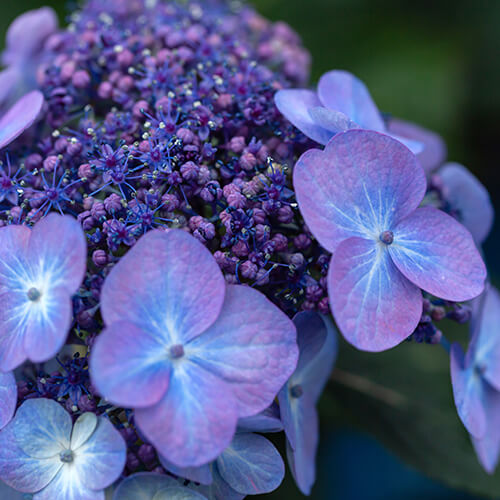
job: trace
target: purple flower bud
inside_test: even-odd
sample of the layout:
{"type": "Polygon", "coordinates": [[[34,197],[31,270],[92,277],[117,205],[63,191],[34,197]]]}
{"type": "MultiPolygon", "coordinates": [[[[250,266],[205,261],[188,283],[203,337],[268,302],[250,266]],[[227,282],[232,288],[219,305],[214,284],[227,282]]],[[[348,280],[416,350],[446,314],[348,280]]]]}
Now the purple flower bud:
{"type": "Polygon", "coordinates": [[[146,466],[150,466],[155,462],[157,457],[156,452],[153,446],[149,444],[142,444],[137,452],[138,457],[146,466]]]}
{"type": "Polygon", "coordinates": [[[104,250],[100,249],[94,251],[92,255],[92,259],[94,263],[97,267],[104,267],[106,266],[108,262],[108,258],[107,254],[104,250]]]}
{"type": "Polygon", "coordinates": [[[83,89],[87,88],[90,84],[91,78],[90,80],[90,76],[88,72],[84,70],[80,70],[76,72],[75,72],[72,77],[72,84],[78,89],[83,89]]]}
{"type": "Polygon", "coordinates": [[[122,208],[121,199],[117,194],[113,193],[104,200],[104,204],[106,211],[110,214],[117,212],[122,208]]]}
{"type": "Polygon", "coordinates": [[[59,162],[59,160],[57,156],[51,155],[53,156],[48,156],[43,162],[43,168],[48,172],[53,172],[54,170],[57,166],[59,162]]]}
{"type": "Polygon", "coordinates": [[[242,277],[246,279],[250,279],[250,280],[255,278],[257,274],[258,268],[255,264],[249,261],[244,261],[239,267],[239,272],[242,277]]]}

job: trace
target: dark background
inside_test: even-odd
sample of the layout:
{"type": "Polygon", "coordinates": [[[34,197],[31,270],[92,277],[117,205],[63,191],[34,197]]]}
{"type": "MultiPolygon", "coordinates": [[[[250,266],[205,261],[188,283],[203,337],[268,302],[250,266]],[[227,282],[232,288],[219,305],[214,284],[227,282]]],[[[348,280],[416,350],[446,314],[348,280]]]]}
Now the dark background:
{"type": "MultiPolygon", "coordinates": [[[[286,20],[301,36],[313,56],[313,81],[329,69],[347,69],[365,81],[380,109],[437,131],[446,139],[449,147],[449,159],[463,163],[488,187],[498,213],[500,208],[500,179],[498,145],[500,130],[500,0],[426,0],[412,1],[390,0],[254,0],[254,5],[266,18],[286,20]]],[[[422,477],[396,459],[371,438],[346,429],[332,429],[323,421],[322,442],[318,464],[318,482],[311,497],[317,500],[331,499],[338,500],[466,499],[471,497],[447,489],[422,477]]],[[[26,0],[15,2],[3,0],[0,4],[0,33],[4,33],[12,19],[23,11],[48,4],[56,9],[64,19],[66,0],[26,0]]],[[[494,278],[500,275],[500,221],[496,221],[494,232],[485,245],[486,258],[494,278]]],[[[281,489],[264,497],[272,500],[290,500],[302,498],[288,478],[281,489]]]]}

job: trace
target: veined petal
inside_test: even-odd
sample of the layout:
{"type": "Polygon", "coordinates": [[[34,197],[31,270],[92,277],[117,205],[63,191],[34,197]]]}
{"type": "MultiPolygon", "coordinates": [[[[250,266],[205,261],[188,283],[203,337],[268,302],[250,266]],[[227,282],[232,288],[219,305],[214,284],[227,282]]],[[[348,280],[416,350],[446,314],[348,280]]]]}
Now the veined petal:
{"type": "Polygon", "coordinates": [[[6,373],[0,373],[0,429],[6,426],[11,420],[15,412],[17,400],[17,387],[15,378],[13,372],[6,373]]]}
{"type": "Polygon", "coordinates": [[[71,417],[61,405],[52,400],[42,398],[37,399],[30,399],[24,402],[18,410],[13,421],[14,433],[17,445],[28,455],[34,458],[43,459],[52,457],[59,454],[62,450],[69,448],[72,425],[71,417]]]}
{"type": "Polygon", "coordinates": [[[330,302],[335,319],[340,330],[346,339],[359,349],[370,351],[381,351],[395,346],[408,337],[418,325],[422,311],[422,298],[420,290],[403,276],[393,264],[384,244],[358,238],[350,238],[339,245],[331,261],[328,277],[328,285],[330,302]]]}
{"type": "Polygon", "coordinates": [[[323,107],[314,107],[309,109],[309,113],[316,124],[329,131],[333,132],[332,136],[337,133],[346,131],[350,129],[357,129],[361,128],[357,123],[353,122],[350,118],[340,111],[336,111],[323,107]]]}
{"type": "Polygon", "coordinates": [[[159,457],[160,462],[165,469],[178,477],[201,484],[208,485],[213,481],[211,464],[207,464],[196,467],[179,467],[173,464],[160,454],[159,457]]]}
{"type": "Polygon", "coordinates": [[[395,222],[412,212],[419,204],[423,198],[426,188],[425,174],[417,162],[415,157],[404,145],[387,135],[365,130],[352,130],[336,135],[328,144],[324,151],[310,150],[301,156],[294,168],[293,181],[300,210],[313,234],[324,248],[332,252],[342,240],[352,236],[368,237],[377,239],[381,232],[391,229],[395,222]]]}
{"type": "Polygon", "coordinates": [[[68,215],[62,216],[55,213],[51,213],[37,223],[33,228],[28,247],[28,258],[33,271],[33,275],[36,282],[31,285],[41,290],[55,288],[65,288],[69,294],[76,292],[82,282],[86,271],[87,247],[84,232],[76,219],[68,215]]]}
{"type": "Polygon", "coordinates": [[[213,323],[219,314],[224,300],[225,282],[222,273],[211,253],[195,238],[184,231],[175,229],[166,233],[159,230],[151,231],[141,238],[113,269],[107,278],[103,288],[101,299],[103,319],[107,325],[120,320],[132,322],[171,344],[183,344],[201,333],[213,323]]]}
{"type": "Polygon", "coordinates": [[[9,486],[19,491],[30,493],[37,492],[46,486],[56,475],[62,466],[59,455],[43,459],[34,458],[28,455],[18,446],[14,430],[15,422],[13,419],[0,433],[0,479],[4,481],[9,486]]]}
{"type": "Polygon", "coordinates": [[[235,432],[237,417],[237,404],[234,398],[231,385],[200,366],[186,359],[181,359],[173,371],[169,388],[162,400],[154,406],[136,410],[135,421],[146,437],[167,460],[180,467],[193,467],[202,465],[212,461],[228,446],[235,432]]]}
{"type": "Polygon", "coordinates": [[[471,299],[479,295],[483,291],[486,274],[486,268],[470,234],[463,226],[450,216],[432,207],[424,207],[416,210],[410,215],[398,223],[394,230],[394,241],[388,248],[395,265],[406,278],[424,290],[438,297],[453,301],[462,301],[471,299]]]}
{"type": "Polygon", "coordinates": [[[236,491],[228,485],[226,481],[222,478],[218,470],[216,463],[211,464],[213,480],[210,485],[196,485],[192,483],[188,486],[192,489],[204,495],[209,500],[242,500],[247,496],[236,491]]]}
{"type": "Polygon", "coordinates": [[[104,491],[97,491],[87,488],[82,482],[77,468],[72,464],[64,464],[60,469],[52,481],[43,489],[33,496],[33,500],[52,500],[59,498],[66,500],[105,500],[105,496],[104,491]]]}
{"type": "Polygon", "coordinates": [[[179,482],[167,475],[147,472],[141,472],[132,475],[126,478],[118,485],[113,494],[113,500],[151,500],[158,492],[167,488],[180,486],[179,482]]]}
{"type": "Polygon", "coordinates": [[[229,383],[238,403],[238,417],[254,415],[269,406],[280,389],[295,369],[298,356],[295,327],[287,316],[261,293],[249,287],[238,285],[227,286],[226,298],[219,318],[207,331],[188,345],[189,356],[208,370],[216,374],[229,383]]]}
{"type": "Polygon", "coordinates": [[[42,295],[38,301],[34,302],[26,299],[23,308],[17,311],[24,313],[25,317],[20,318],[20,324],[25,324],[23,347],[27,357],[34,362],[44,362],[55,356],[64,345],[72,320],[72,307],[71,298],[65,287],[50,287],[42,291],[42,295]]]}
{"type": "Polygon", "coordinates": [[[452,345],[450,353],[450,367],[454,398],[458,414],[464,425],[470,434],[478,438],[482,438],[486,434],[487,418],[487,404],[485,386],[480,374],[476,369],[475,365],[466,366],[463,351],[459,344],[456,343],[452,345]]]}
{"type": "Polygon", "coordinates": [[[164,489],[160,491],[154,496],[152,500],[207,500],[204,496],[197,492],[193,490],[180,485],[176,487],[171,487],[164,489]]]}
{"type": "Polygon", "coordinates": [[[340,70],[333,70],[323,75],[320,79],[318,86],[318,95],[321,102],[324,106],[330,109],[342,112],[363,129],[369,129],[381,132],[385,132],[385,125],[380,113],[367,88],[363,82],[349,72],[340,70]]]}
{"type": "Polygon", "coordinates": [[[104,489],[115,481],[121,474],[125,465],[127,448],[124,439],[110,421],[103,417],[99,417],[95,430],[85,442],[76,448],[72,448],[74,455],[74,460],[71,465],[76,469],[76,474],[79,480],[86,488],[99,491],[104,489]]]}
{"type": "Polygon", "coordinates": [[[486,238],[490,232],[493,224],[494,214],[493,208],[488,191],[486,189],[475,176],[462,165],[455,163],[448,163],[438,170],[438,174],[444,185],[444,197],[450,204],[454,211],[458,212],[459,217],[464,226],[469,230],[477,244],[480,245],[486,238]]]}
{"type": "Polygon", "coordinates": [[[320,144],[326,144],[334,134],[333,132],[324,128],[315,122],[310,113],[310,109],[315,107],[322,106],[315,92],[304,89],[285,89],[277,92],[274,97],[275,103],[279,111],[296,127],[307,136],[320,144]]]}
{"type": "Polygon", "coordinates": [[[294,406],[292,413],[294,417],[292,422],[295,429],[295,446],[293,449],[290,442],[287,438],[286,447],[287,459],[294,478],[298,487],[305,495],[309,495],[314,484],[316,476],[316,455],[319,438],[319,429],[318,416],[313,402],[306,396],[292,403],[292,407],[294,406]]]}
{"type": "Polygon", "coordinates": [[[280,414],[279,407],[274,400],[273,403],[267,408],[261,412],[255,415],[239,419],[238,422],[238,431],[243,432],[251,432],[268,433],[279,432],[283,430],[283,425],[280,419],[280,414]]]}
{"type": "Polygon", "coordinates": [[[27,261],[26,255],[29,241],[31,235],[31,231],[27,226],[17,225],[11,225],[0,228],[0,292],[24,290],[23,283],[27,282],[31,276],[27,261]]]}
{"type": "Polygon", "coordinates": [[[278,488],[284,477],[284,464],[281,456],[272,443],[262,436],[251,433],[236,434],[231,443],[217,459],[217,468],[222,477],[234,490],[243,494],[252,495],[268,493],[278,488]]]}
{"type": "Polygon", "coordinates": [[[2,306],[0,309],[0,371],[10,371],[21,365],[27,358],[24,348],[24,338],[26,327],[27,316],[24,312],[25,308],[25,300],[18,292],[14,293],[7,292],[0,295],[0,302],[2,306]]]}
{"type": "Polygon", "coordinates": [[[423,149],[418,155],[418,159],[424,170],[428,173],[442,165],[446,158],[447,154],[447,150],[446,145],[442,138],[437,134],[429,130],[423,128],[415,124],[401,120],[393,117],[389,122],[388,129],[388,133],[404,138],[419,142],[423,145],[423,149]]]}
{"type": "Polygon", "coordinates": [[[17,138],[35,122],[43,106],[44,100],[43,94],[36,89],[22,97],[0,118],[0,149],[5,147],[17,138]]]}
{"type": "Polygon", "coordinates": [[[119,321],[112,324],[99,335],[93,347],[90,359],[90,374],[94,385],[101,395],[116,405],[135,408],[152,406],[162,398],[168,388],[171,370],[171,363],[167,356],[167,347],[149,330],[144,330],[129,322],[119,321]]]}
{"type": "Polygon", "coordinates": [[[98,424],[98,419],[95,414],[90,412],[86,412],[78,417],[78,418],[73,426],[70,445],[71,451],[79,448],[91,437],[95,430],[98,424]]]}

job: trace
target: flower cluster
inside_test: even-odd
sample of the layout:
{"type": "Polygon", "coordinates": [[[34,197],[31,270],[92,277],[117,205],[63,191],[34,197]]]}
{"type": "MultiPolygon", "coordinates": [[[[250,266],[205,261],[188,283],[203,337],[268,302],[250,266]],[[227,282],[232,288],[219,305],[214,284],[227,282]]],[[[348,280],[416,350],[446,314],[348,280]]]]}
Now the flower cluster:
{"type": "MultiPolygon", "coordinates": [[[[307,84],[309,59],[296,34],[284,23],[271,24],[248,7],[223,1],[89,0],[71,16],[68,28],[59,30],[55,14],[48,7],[22,15],[9,28],[0,85],[0,247],[0,479],[13,489],[34,495],[35,500],[104,498],[104,490],[113,485],[113,500],[148,498],[228,500],[273,491],[283,480],[285,468],[279,451],[261,434],[285,431],[289,466],[301,492],[309,494],[314,483],[318,427],[316,404],[334,366],[338,340],[331,313],[344,337],[361,350],[381,351],[406,340],[446,345],[438,323],[445,318],[467,323],[472,313],[465,301],[481,295],[487,273],[477,248],[491,229],[492,214],[487,192],[462,165],[443,164],[447,150],[437,135],[396,119],[384,120],[363,83],[347,72],[333,71],[321,78],[317,92],[296,89],[307,84]]],[[[484,444],[493,430],[468,416],[493,411],[478,404],[466,381],[475,363],[463,361],[456,346],[451,347],[452,367],[458,410],[472,435],[484,444]]],[[[495,467],[500,439],[486,451],[490,470],[495,467]]],[[[484,384],[496,385],[483,369],[484,384]]]]}

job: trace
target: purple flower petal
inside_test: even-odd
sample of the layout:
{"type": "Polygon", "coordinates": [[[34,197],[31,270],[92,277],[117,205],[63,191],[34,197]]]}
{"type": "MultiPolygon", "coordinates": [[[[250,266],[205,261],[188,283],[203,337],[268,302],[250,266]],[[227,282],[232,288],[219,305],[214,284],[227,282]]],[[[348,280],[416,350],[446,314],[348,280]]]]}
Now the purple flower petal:
{"type": "Polygon", "coordinates": [[[75,457],[73,462],[75,470],[72,476],[77,476],[85,489],[94,490],[103,490],[114,482],[121,474],[125,465],[127,449],[124,439],[110,421],[103,417],[98,417],[96,429],[85,442],[78,447],[72,448],[75,457]]]}
{"type": "Polygon", "coordinates": [[[84,232],[76,219],[67,215],[63,216],[53,213],[48,215],[34,226],[28,247],[28,258],[31,263],[34,274],[40,277],[46,287],[63,287],[70,293],[76,292],[82,281],[86,271],[87,247],[84,232]]]}
{"type": "Polygon", "coordinates": [[[179,477],[198,483],[205,485],[210,485],[213,481],[211,464],[207,464],[197,467],[179,467],[173,464],[160,454],[159,456],[160,463],[166,470],[179,477]]]}
{"type": "Polygon", "coordinates": [[[318,95],[321,102],[326,108],[344,113],[348,117],[362,128],[369,129],[381,132],[385,132],[385,125],[378,109],[364,83],[349,72],[340,70],[333,70],[323,75],[320,79],[318,86],[318,95]]]}
{"type": "Polygon", "coordinates": [[[42,108],[44,101],[43,95],[38,91],[33,91],[20,98],[0,119],[0,149],[5,147],[21,135],[27,129],[32,125],[38,116],[42,108]]]}
{"type": "Polygon", "coordinates": [[[237,400],[239,417],[254,415],[269,406],[280,389],[295,369],[298,356],[295,327],[288,317],[275,306],[261,293],[249,287],[235,285],[227,287],[226,298],[219,318],[206,332],[191,343],[189,347],[194,359],[207,369],[221,377],[230,384],[237,400]]]}
{"type": "Polygon", "coordinates": [[[42,489],[54,478],[63,465],[58,455],[43,459],[36,459],[26,454],[16,443],[16,436],[14,432],[15,420],[12,420],[0,433],[0,479],[4,481],[9,486],[19,491],[31,493],[36,492],[42,489]]]}
{"type": "Polygon", "coordinates": [[[61,405],[52,400],[41,398],[26,400],[17,411],[15,418],[12,422],[16,443],[23,452],[33,458],[42,459],[47,459],[59,454],[64,449],[69,449],[72,426],[71,418],[61,405]]]}
{"type": "Polygon", "coordinates": [[[152,407],[135,410],[135,421],[146,437],[167,460],[180,467],[191,467],[203,465],[215,459],[229,444],[236,430],[237,413],[232,388],[229,384],[190,360],[184,359],[174,368],[167,393],[159,403],[152,407]]]}
{"type": "Polygon", "coordinates": [[[445,161],[447,154],[447,150],[446,145],[440,136],[415,124],[394,118],[389,121],[388,129],[389,133],[404,138],[416,141],[423,144],[422,152],[418,154],[418,159],[424,170],[428,173],[437,168],[445,161]]]}
{"type": "Polygon", "coordinates": [[[314,484],[316,475],[316,468],[315,461],[319,437],[319,425],[317,412],[312,401],[308,400],[306,396],[297,406],[293,412],[297,438],[295,444],[295,449],[291,448],[291,444],[287,439],[286,446],[287,458],[293,476],[298,487],[305,495],[309,495],[314,484]]]}
{"type": "MultiPolygon", "coordinates": [[[[500,338],[499,334],[500,324],[500,295],[497,289],[492,286],[488,286],[481,298],[482,302],[479,312],[479,316],[473,337],[469,346],[469,351],[472,351],[474,360],[480,369],[483,378],[491,384],[496,390],[500,391],[500,368],[498,360],[500,359],[500,338]]],[[[470,354],[468,351],[468,358],[470,354]]]]}
{"type": "Polygon", "coordinates": [[[420,203],[425,193],[426,187],[425,175],[412,153],[399,142],[386,135],[364,130],[352,130],[337,135],[330,141],[324,151],[310,150],[301,156],[294,168],[294,185],[300,210],[313,234],[324,248],[332,252],[341,241],[351,236],[373,237],[377,238],[381,232],[390,228],[395,221],[395,216],[399,219],[412,212],[420,203]]]}
{"type": "Polygon", "coordinates": [[[70,448],[73,450],[80,448],[83,444],[87,442],[94,432],[98,424],[98,417],[94,413],[86,412],[78,417],[74,424],[72,431],[70,444],[70,448]]]}
{"type": "Polygon", "coordinates": [[[19,83],[21,77],[19,74],[19,70],[15,67],[5,69],[0,72],[0,105],[4,105],[15,92],[19,83]]]}
{"type": "Polygon", "coordinates": [[[11,371],[23,363],[27,358],[24,349],[24,341],[25,325],[20,323],[17,315],[12,313],[19,307],[19,294],[3,293],[0,297],[0,302],[2,306],[0,309],[0,371],[11,371]]]}
{"type": "Polygon", "coordinates": [[[166,488],[172,487],[176,487],[180,484],[176,480],[171,477],[166,475],[147,472],[141,472],[132,475],[126,478],[118,485],[113,494],[113,500],[152,500],[158,492],[166,488]]]}
{"type": "Polygon", "coordinates": [[[343,112],[331,110],[323,107],[315,107],[308,110],[308,111],[315,124],[316,124],[327,130],[332,132],[331,137],[337,133],[346,131],[350,129],[357,129],[361,128],[358,124],[354,122],[347,116],[343,112]]]}
{"type": "Polygon", "coordinates": [[[275,490],[281,484],[285,473],[283,460],[272,443],[262,436],[250,433],[236,434],[229,447],[217,458],[217,468],[223,479],[236,491],[246,495],[264,494],[275,490]]]}
{"type": "Polygon", "coordinates": [[[470,234],[463,226],[450,216],[432,207],[424,207],[418,209],[406,218],[400,221],[394,229],[394,243],[388,246],[390,254],[395,264],[402,274],[413,283],[428,292],[443,299],[455,301],[462,301],[471,299],[479,295],[483,291],[486,272],[485,266],[470,234]]]}
{"type": "Polygon", "coordinates": [[[7,32],[6,41],[7,49],[3,56],[3,62],[8,65],[17,64],[23,59],[31,56],[36,52],[40,51],[43,43],[47,37],[57,30],[58,26],[58,21],[57,16],[54,10],[48,7],[43,7],[36,10],[32,10],[24,13],[15,19],[9,27],[7,32]]]}
{"type": "Polygon", "coordinates": [[[471,233],[476,243],[479,245],[484,241],[490,232],[493,224],[494,214],[493,208],[488,191],[479,181],[476,177],[463,166],[455,163],[448,163],[441,168],[438,173],[443,182],[444,186],[443,194],[445,198],[450,204],[454,211],[458,212],[460,219],[463,224],[471,233]]]}
{"type": "Polygon", "coordinates": [[[25,328],[23,345],[26,356],[33,362],[44,362],[55,356],[64,345],[72,320],[72,304],[66,287],[49,288],[43,293],[38,305],[33,306],[27,298],[23,296],[24,302],[15,311],[11,310],[12,316],[19,319],[19,325],[25,328]]]}
{"type": "Polygon", "coordinates": [[[157,493],[152,500],[207,500],[204,496],[197,492],[180,485],[176,487],[170,487],[162,490],[157,493]]]}
{"type": "Polygon", "coordinates": [[[201,243],[182,230],[171,230],[167,233],[156,230],[148,233],[127,253],[113,269],[107,278],[103,288],[101,300],[104,320],[108,326],[116,321],[132,321],[172,344],[182,344],[199,335],[216,320],[224,301],[225,280],[213,256],[201,243]]]}
{"type": "Polygon", "coordinates": [[[90,362],[90,372],[93,384],[101,395],[116,405],[135,408],[151,406],[157,403],[163,396],[167,390],[172,366],[166,354],[166,348],[164,342],[150,330],[144,330],[129,322],[114,322],[99,335],[93,347],[90,362]]]}
{"type": "Polygon", "coordinates": [[[17,400],[17,387],[15,378],[12,372],[0,373],[0,429],[6,426],[11,420],[15,412],[17,400]]]}
{"type": "Polygon", "coordinates": [[[11,225],[0,228],[0,294],[19,287],[19,276],[28,277],[28,271],[26,257],[31,231],[28,227],[19,225],[11,225]]]}
{"type": "Polygon", "coordinates": [[[500,393],[485,383],[485,397],[488,402],[488,417],[486,421],[486,427],[484,437],[479,439],[471,436],[473,445],[480,462],[484,468],[489,474],[493,474],[498,463],[500,452],[500,393]]]}
{"type": "Polygon", "coordinates": [[[309,90],[295,89],[285,89],[277,92],[274,97],[275,103],[278,109],[291,123],[308,137],[317,142],[324,145],[330,140],[334,133],[316,124],[310,113],[310,109],[315,107],[322,106],[315,92],[309,90]]]}
{"type": "Polygon", "coordinates": [[[487,401],[485,389],[485,385],[480,375],[476,370],[474,365],[466,366],[463,351],[459,344],[454,343],[450,352],[450,365],[453,390],[455,403],[459,417],[470,434],[478,438],[482,438],[486,434],[487,416],[487,401]]]}
{"type": "Polygon", "coordinates": [[[350,238],[339,245],[332,259],[328,277],[328,283],[330,302],[337,325],[346,339],[359,349],[370,351],[381,351],[393,347],[409,336],[417,326],[422,312],[422,298],[420,290],[403,276],[395,266],[383,244],[358,238],[350,238]]]}
{"type": "MultiPolygon", "coordinates": [[[[81,482],[80,478],[76,472],[72,467],[64,466],[58,472],[54,478],[44,489],[40,491],[34,496],[33,500],[53,500],[57,498],[64,498],[64,500],[105,500],[105,496],[104,491],[96,491],[88,488],[81,482]]],[[[60,461],[59,457],[56,458],[60,461]]]]}
{"type": "Polygon", "coordinates": [[[253,416],[242,418],[238,420],[238,430],[241,432],[248,432],[271,433],[283,431],[283,425],[280,419],[280,414],[278,405],[274,401],[270,406],[261,412],[253,416]]]}
{"type": "Polygon", "coordinates": [[[247,496],[236,491],[228,485],[226,481],[222,478],[215,463],[212,466],[213,482],[209,485],[202,485],[198,486],[193,484],[189,487],[203,494],[209,500],[242,500],[247,496]]]}

